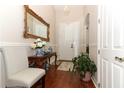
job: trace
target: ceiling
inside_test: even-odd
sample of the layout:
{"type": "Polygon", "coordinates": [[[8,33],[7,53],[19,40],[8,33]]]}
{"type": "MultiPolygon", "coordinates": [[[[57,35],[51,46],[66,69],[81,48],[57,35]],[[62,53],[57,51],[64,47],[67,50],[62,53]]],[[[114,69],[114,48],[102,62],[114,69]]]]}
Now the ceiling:
{"type": "Polygon", "coordinates": [[[83,8],[83,5],[56,5],[52,7],[54,8],[56,12],[63,12],[65,7],[67,6],[69,10],[76,10],[74,9],[78,10],[77,9],[79,10],[83,8]]]}

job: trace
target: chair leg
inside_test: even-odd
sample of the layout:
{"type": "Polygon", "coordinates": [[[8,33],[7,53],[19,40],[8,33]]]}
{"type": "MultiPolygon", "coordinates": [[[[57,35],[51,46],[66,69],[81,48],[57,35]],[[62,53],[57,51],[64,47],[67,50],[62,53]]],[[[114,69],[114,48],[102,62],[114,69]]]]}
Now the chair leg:
{"type": "Polygon", "coordinates": [[[42,88],[45,88],[45,76],[46,76],[45,74],[42,78],[42,88]]]}

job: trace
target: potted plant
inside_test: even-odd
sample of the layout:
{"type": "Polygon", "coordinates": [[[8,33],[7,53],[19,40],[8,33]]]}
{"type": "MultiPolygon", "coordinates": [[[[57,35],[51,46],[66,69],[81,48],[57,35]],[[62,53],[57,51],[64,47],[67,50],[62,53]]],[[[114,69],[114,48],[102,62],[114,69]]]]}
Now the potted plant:
{"type": "Polygon", "coordinates": [[[73,65],[74,63],[73,70],[71,71],[76,72],[76,71],[79,72],[81,79],[82,80],[86,82],[89,82],[91,80],[91,76],[97,71],[97,68],[94,62],[92,61],[90,60],[92,59],[90,59],[88,54],[83,54],[83,53],[77,57],[75,57],[72,59],[73,65]]]}

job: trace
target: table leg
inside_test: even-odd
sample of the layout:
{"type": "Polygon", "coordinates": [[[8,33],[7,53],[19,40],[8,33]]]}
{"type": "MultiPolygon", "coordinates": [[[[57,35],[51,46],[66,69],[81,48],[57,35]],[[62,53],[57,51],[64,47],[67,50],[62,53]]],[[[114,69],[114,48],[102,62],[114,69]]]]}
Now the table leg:
{"type": "Polygon", "coordinates": [[[56,61],[57,63],[57,55],[55,53],[55,66],[57,66],[56,61]]]}
{"type": "Polygon", "coordinates": [[[49,58],[49,66],[50,64],[50,56],[49,58]]]}

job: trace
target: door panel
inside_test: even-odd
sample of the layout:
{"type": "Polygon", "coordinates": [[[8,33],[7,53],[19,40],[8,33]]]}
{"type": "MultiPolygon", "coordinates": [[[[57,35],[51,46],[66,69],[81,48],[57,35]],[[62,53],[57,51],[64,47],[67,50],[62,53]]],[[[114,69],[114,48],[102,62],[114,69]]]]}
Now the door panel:
{"type": "Polygon", "coordinates": [[[113,22],[112,27],[112,38],[113,46],[112,44],[113,48],[117,48],[118,48],[118,49],[123,47],[124,43],[124,13],[122,11],[118,11],[122,8],[124,8],[123,6],[118,6],[120,7],[111,7],[114,8],[110,11],[112,11],[112,15],[114,16],[111,17],[113,22]]]}
{"type": "Polygon", "coordinates": [[[111,88],[112,86],[112,63],[108,62],[107,69],[107,88],[111,88]]]}
{"type": "Polygon", "coordinates": [[[124,78],[123,73],[124,75],[123,68],[122,67],[115,64],[113,64],[112,68],[113,66],[113,76],[112,74],[113,80],[112,79],[113,83],[112,85],[114,85],[111,87],[115,88],[119,88],[124,87],[124,86],[123,82],[124,84],[123,80],[124,78]]]}
{"type": "Polygon", "coordinates": [[[102,87],[105,88],[106,86],[106,64],[104,60],[102,60],[102,72],[104,71],[104,73],[102,73],[102,76],[103,76],[102,81],[102,87]]]}
{"type": "MultiPolygon", "coordinates": [[[[102,47],[104,48],[108,48],[108,44],[109,46],[108,41],[108,37],[109,39],[108,35],[108,31],[109,31],[108,27],[109,23],[107,22],[109,21],[108,18],[109,20],[108,15],[106,12],[102,12],[104,13],[102,14],[104,18],[105,19],[101,21],[103,21],[102,24],[102,30],[105,32],[102,32],[102,47]]],[[[107,10],[102,10],[105,11],[107,10]]]]}
{"type": "Polygon", "coordinates": [[[124,8],[124,6],[123,6],[119,5],[121,6],[115,7],[113,5],[112,10],[112,23],[113,21],[112,26],[112,32],[111,30],[112,34],[112,41],[111,56],[111,62],[113,62],[112,68],[113,68],[112,74],[113,80],[112,80],[113,82],[112,87],[116,88],[123,87],[124,87],[124,80],[123,82],[124,74],[124,70],[123,72],[124,68],[123,63],[121,63],[117,60],[115,60],[115,57],[118,57],[123,58],[124,56],[124,20],[123,22],[124,18],[124,14],[121,10],[120,12],[119,9],[124,8]]]}
{"type": "Polygon", "coordinates": [[[58,30],[59,34],[58,36],[59,40],[58,42],[59,46],[58,44],[59,52],[60,60],[72,60],[73,57],[79,55],[79,44],[80,40],[79,42],[80,38],[79,40],[80,36],[79,38],[80,34],[80,26],[79,22],[75,22],[73,23],[68,23],[70,24],[65,23],[61,23],[59,26],[59,32],[58,30]]]}
{"type": "Polygon", "coordinates": [[[70,31],[69,27],[65,24],[60,24],[59,29],[59,37],[58,35],[59,39],[59,43],[58,41],[59,45],[58,44],[60,58],[62,60],[69,60],[73,57],[74,53],[73,48],[71,48],[71,44],[73,43],[72,40],[72,34],[73,34],[72,32],[69,36],[70,31]]]}
{"type": "Polygon", "coordinates": [[[102,73],[103,71],[102,76],[103,76],[102,81],[102,87],[104,88],[108,88],[112,87],[112,79],[111,81],[112,75],[112,65],[108,60],[104,59],[102,61],[102,73]]]}
{"type": "Polygon", "coordinates": [[[122,63],[115,59],[115,57],[123,58],[124,56],[124,20],[124,13],[118,10],[121,9],[123,7],[124,9],[124,6],[118,6],[118,8],[114,6],[102,6],[101,11],[101,29],[100,33],[101,39],[101,49],[100,47],[101,52],[100,57],[102,64],[102,70],[101,79],[102,87],[124,87],[124,69],[124,64],[122,61],[122,63]]]}

